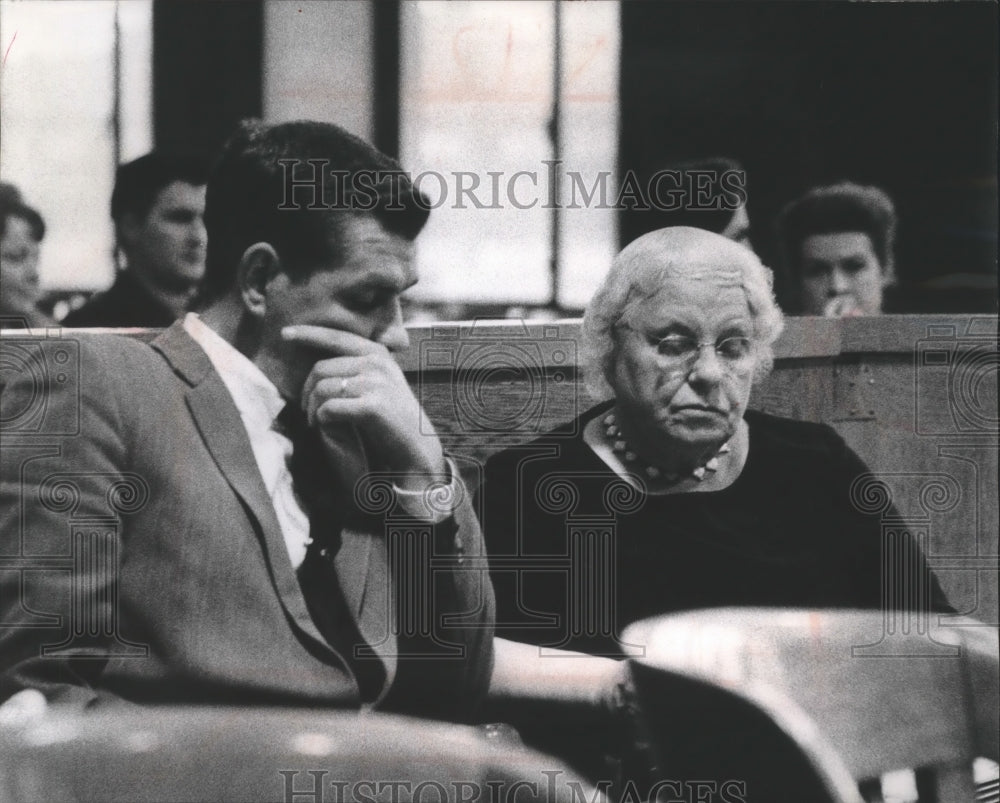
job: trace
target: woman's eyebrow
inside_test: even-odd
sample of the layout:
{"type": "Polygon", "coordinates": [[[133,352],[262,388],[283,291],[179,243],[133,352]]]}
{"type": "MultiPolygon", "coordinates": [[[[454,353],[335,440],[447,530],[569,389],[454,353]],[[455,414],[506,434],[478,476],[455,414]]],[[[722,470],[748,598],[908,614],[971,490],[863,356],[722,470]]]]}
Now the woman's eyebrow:
{"type": "Polygon", "coordinates": [[[669,321],[654,326],[649,329],[650,336],[661,338],[673,334],[693,335],[693,329],[678,321],[669,321]]]}

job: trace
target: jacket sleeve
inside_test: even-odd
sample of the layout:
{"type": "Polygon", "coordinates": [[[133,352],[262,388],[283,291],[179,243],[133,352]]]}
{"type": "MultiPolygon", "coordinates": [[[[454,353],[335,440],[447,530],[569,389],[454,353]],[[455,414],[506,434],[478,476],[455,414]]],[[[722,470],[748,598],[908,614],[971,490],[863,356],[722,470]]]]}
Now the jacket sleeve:
{"type": "Polygon", "coordinates": [[[399,654],[397,678],[382,707],[411,715],[462,721],[474,721],[487,694],[493,666],[493,638],[496,615],[494,594],[489,576],[482,533],[468,491],[457,472],[451,472],[453,499],[441,501],[451,507],[451,514],[437,523],[404,520],[388,524],[387,536],[405,545],[399,555],[409,552],[409,559],[393,560],[393,579],[397,601],[396,622],[399,654]],[[412,536],[422,530],[430,536],[431,549],[420,559],[421,552],[410,548],[412,536]]]}
{"type": "Polygon", "coordinates": [[[0,702],[26,687],[40,690],[49,701],[86,707],[109,697],[94,684],[109,658],[121,650],[142,653],[141,645],[128,645],[117,632],[116,585],[122,538],[122,514],[144,494],[142,478],[129,475],[114,404],[115,392],[103,382],[110,372],[100,359],[81,359],[82,342],[73,338],[6,339],[2,343],[6,382],[0,390],[0,422],[4,444],[0,452],[0,702]]]}

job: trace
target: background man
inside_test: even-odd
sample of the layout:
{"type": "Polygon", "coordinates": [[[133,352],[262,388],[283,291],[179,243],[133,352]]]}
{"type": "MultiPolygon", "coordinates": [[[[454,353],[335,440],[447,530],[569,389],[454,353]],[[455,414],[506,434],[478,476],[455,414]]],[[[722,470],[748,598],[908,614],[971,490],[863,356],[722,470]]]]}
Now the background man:
{"type": "Polygon", "coordinates": [[[894,283],[894,244],[897,219],[893,203],[886,193],[876,187],[845,183],[815,188],[788,204],[778,215],[777,228],[790,287],[797,293],[800,303],[796,313],[831,317],[878,315],[882,310],[884,290],[894,283]]]}
{"type": "Polygon", "coordinates": [[[113,286],[65,317],[63,324],[74,327],[160,327],[168,325],[184,313],[204,272],[206,247],[206,234],[204,222],[206,170],[196,159],[154,152],[118,167],[110,211],[115,225],[117,248],[124,260],[113,286]]]}
{"type": "Polygon", "coordinates": [[[678,226],[690,226],[714,232],[737,242],[752,250],[750,219],[747,210],[747,183],[746,170],[740,162],[728,157],[703,157],[673,163],[653,174],[647,181],[654,186],[649,190],[651,207],[647,209],[639,207],[627,210],[621,217],[623,245],[646,233],[665,227],[678,226]]]}
{"type": "Polygon", "coordinates": [[[0,700],[33,689],[54,701],[87,705],[106,700],[355,706],[363,704],[425,716],[467,718],[487,689],[492,661],[493,593],[488,581],[463,558],[483,554],[480,532],[465,489],[391,353],[408,345],[398,296],[416,281],[413,240],[425,223],[428,206],[391,159],[333,125],[300,122],[267,127],[247,124],[228,144],[208,186],[206,215],[210,246],[198,314],[190,313],[150,344],[120,337],[78,333],[80,363],[76,381],[51,382],[42,424],[23,414],[36,395],[32,374],[14,372],[2,398],[5,443],[0,490],[2,555],[75,556],[74,572],[40,565],[0,574],[0,700]],[[324,175],[389,172],[394,177],[357,197],[324,175]]]}

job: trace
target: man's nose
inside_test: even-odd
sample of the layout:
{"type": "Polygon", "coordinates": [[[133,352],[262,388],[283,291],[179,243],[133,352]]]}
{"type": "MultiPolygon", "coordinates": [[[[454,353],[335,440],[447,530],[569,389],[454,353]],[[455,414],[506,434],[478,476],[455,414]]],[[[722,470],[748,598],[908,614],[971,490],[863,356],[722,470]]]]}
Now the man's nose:
{"type": "Polygon", "coordinates": [[[391,318],[375,339],[379,343],[386,347],[391,352],[398,352],[409,348],[409,336],[403,322],[402,310],[400,304],[396,300],[391,318]]]}
{"type": "Polygon", "coordinates": [[[22,274],[25,280],[31,283],[38,283],[40,279],[38,268],[39,261],[37,256],[32,255],[25,260],[22,267],[22,274]]]}
{"type": "Polygon", "coordinates": [[[203,220],[199,218],[191,224],[189,231],[189,237],[203,247],[207,242],[207,230],[203,220]]]}
{"type": "Polygon", "coordinates": [[[10,269],[12,275],[18,277],[20,281],[32,284],[37,284],[40,277],[38,270],[39,261],[37,252],[28,252],[22,256],[12,259],[5,260],[10,269]]]}

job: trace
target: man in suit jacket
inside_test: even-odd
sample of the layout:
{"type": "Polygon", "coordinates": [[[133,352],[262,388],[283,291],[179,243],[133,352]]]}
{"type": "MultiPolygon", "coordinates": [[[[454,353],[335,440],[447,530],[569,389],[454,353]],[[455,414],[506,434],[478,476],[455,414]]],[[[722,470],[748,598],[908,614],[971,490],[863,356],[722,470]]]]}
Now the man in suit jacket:
{"type": "Polygon", "coordinates": [[[490,683],[494,605],[490,583],[465,557],[483,555],[482,539],[465,488],[390,352],[406,347],[398,294],[414,283],[413,240],[427,219],[428,207],[394,161],[333,125],[302,122],[267,127],[248,123],[230,140],[210,180],[206,216],[210,245],[200,307],[149,344],[115,336],[87,335],[5,342],[0,491],[0,701],[31,688],[53,701],[90,706],[106,701],[369,706],[427,716],[468,719],[490,683]],[[305,476],[294,464],[312,444],[318,456],[305,476]]]}

